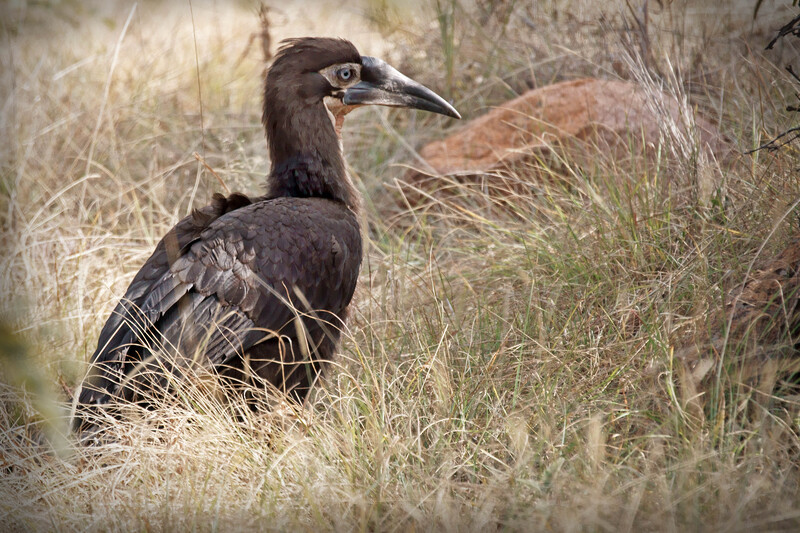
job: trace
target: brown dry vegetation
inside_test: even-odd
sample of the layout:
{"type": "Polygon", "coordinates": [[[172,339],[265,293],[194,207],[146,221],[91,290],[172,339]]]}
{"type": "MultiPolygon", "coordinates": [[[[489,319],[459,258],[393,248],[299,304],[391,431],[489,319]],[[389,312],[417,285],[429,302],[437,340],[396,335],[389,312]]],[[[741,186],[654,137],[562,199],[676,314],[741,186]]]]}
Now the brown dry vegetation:
{"type": "MultiPolygon", "coordinates": [[[[697,157],[702,157],[708,167],[711,161],[727,161],[731,148],[712,124],[702,116],[696,116],[676,99],[657,89],[645,87],[633,82],[586,78],[557,83],[534,89],[487,112],[446,137],[429,143],[419,151],[428,172],[410,169],[403,180],[404,193],[413,197],[414,189],[421,188],[435,197],[444,198],[450,193],[449,187],[441,187],[440,174],[457,176],[455,192],[463,192],[465,183],[480,180],[484,189],[480,194],[497,190],[500,196],[508,194],[509,190],[522,194],[559,174],[567,180],[574,169],[593,165],[595,161],[612,161],[621,172],[626,168],[625,162],[646,158],[649,165],[677,162],[661,152],[662,140],[674,133],[665,126],[673,124],[675,134],[685,138],[696,134],[697,157]],[[569,154],[569,165],[558,165],[561,154],[569,154]]],[[[710,190],[719,185],[718,173],[713,173],[706,189],[710,190]]]]}
{"type": "MultiPolygon", "coordinates": [[[[740,155],[797,122],[785,108],[796,89],[782,65],[799,56],[797,40],[785,39],[769,54],[762,48],[792,12],[788,1],[765,2],[753,23],[751,2],[650,2],[647,34],[636,28],[625,1],[551,0],[540,2],[438,0],[411,6],[375,0],[358,6],[338,0],[323,4],[287,3],[271,14],[273,42],[292,35],[339,35],[352,38],[363,52],[385,57],[405,72],[448,97],[470,119],[532,87],[581,78],[627,79],[652,96],[663,89],[687,109],[700,111],[740,153],[723,163],[698,157],[697,136],[665,123],[655,158],[607,157],[576,164],[565,145],[532,169],[516,168],[518,181],[550,176],[527,189],[510,188],[504,198],[482,193],[481,185],[440,177],[463,201],[420,193],[425,202],[398,208],[396,179],[421,162],[417,149],[459,126],[441,117],[384,109],[355,112],[344,130],[348,161],[366,197],[370,241],[349,329],[336,366],[303,409],[265,396],[263,412],[238,411],[203,392],[203,384],[187,383],[174,400],[112,426],[113,441],[90,449],[74,449],[64,433],[68,390],[79,382],[103,321],[139,266],[171,225],[222,187],[192,155],[197,150],[231,190],[259,192],[268,166],[259,118],[262,65],[258,47],[238,63],[251,33],[259,30],[255,4],[183,3],[4,3],[0,9],[0,74],[1,280],[0,523],[8,530],[532,530],[796,530],[800,525],[800,407],[796,388],[756,341],[725,343],[719,313],[740,314],[729,295],[750,294],[740,283],[774,273],[794,288],[793,270],[768,266],[797,231],[798,147],[740,155]],[[676,355],[689,344],[702,365],[702,375],[676,355]],[[768,365],[768,372],[744,373],[752,352],[768,365]]],[[[794,355],[793,327],[768,335],[770,347],[794,355]]],[[[766,309],[789,318],[795,297],[787,294],[784,308],[767,299],[766,309]]]]}

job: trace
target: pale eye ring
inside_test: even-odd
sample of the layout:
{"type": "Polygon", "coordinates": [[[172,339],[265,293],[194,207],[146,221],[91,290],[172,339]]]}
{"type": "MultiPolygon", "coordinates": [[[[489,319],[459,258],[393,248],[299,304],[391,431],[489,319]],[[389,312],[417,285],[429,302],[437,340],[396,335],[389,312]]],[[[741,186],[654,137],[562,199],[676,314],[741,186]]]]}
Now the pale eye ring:
{"type": "Polygon", "coordinates": [[[341,81],[345,82],[350,81],[353,75],[353,69],[349,67],[345,67],[338,70],[337,72],[337,76],[341,81]]]}

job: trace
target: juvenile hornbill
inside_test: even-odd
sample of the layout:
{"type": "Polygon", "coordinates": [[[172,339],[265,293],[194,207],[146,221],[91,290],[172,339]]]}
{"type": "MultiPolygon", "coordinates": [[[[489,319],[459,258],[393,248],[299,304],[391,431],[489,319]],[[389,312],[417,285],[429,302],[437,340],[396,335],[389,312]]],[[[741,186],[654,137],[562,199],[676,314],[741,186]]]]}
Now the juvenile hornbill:
{"type": "Polygon", "coordinates": [[[170,380],[196,365],[242,381],[254,374],[300,401],[335,351],[356,285],[362,257],[359,194],[347,174],[339,136],[344,115],[358,106],[371,104],[421,109],[460,119],[458,112],[438,95],[378,59],[361,55],[349,41],[329,38],[302,38],[284,41],[266,77],[262,120],[272,161],[265,196],[250,198],[241,194],[214,197],[212,203],[178,222],[165,236],[137,274],[102,329],[88,373],[77,396],[74,426],[82,435],[94,433],[102,413],[119,416],[112,406],[119,401],[140,401],[154,391],[168,391],[170,380]]]}

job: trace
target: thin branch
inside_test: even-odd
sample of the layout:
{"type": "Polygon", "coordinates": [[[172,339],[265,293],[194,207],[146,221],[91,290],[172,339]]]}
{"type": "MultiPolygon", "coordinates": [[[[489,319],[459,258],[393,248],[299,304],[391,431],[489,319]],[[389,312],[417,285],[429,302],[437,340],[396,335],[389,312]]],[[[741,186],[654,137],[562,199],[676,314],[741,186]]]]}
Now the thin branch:
{"type": "Polygon", "coordinates": [[[755,152],[765,149],[769,151],[775,151],[795,140],[800,138],[800,125],[783,132],[772,140],[752,150],[744,152],[744,155],[748,155],[755,152]],[[778,143],[780,139],[792,135],[790,138],[778,143]]]}
{"type": "Polygon", "coordinates": [[[791,34],[800,37],[800,13],[795,18],[781,28],[778,33],[767,46],[766,50],[772,49],[779,39],[787,35],[791,34]]]}
{"type": "MultiPolygon", "coordinates": [[[[782,147],[800,138],[800,126],[789,129],[781,133],[770,141],[752,150],[744,152],[745,156],[761,150],[776,151],[782,147]]],[[[766,51],[772,49],[778,40],[788,35],[793,35],[800,38],[800,13],[780,29],[777,34],[769,43],[766,47],[766,51]]],[[[784,69],[800,84],[800,77],[793,69],[791,64],[784,69]]],[[[795,112],[800,111],[800,107],[796,106],[787,106],[786,110],[790,112],[795,112]]],[[[762,1],[758,1],[754,17],[762,1]]]]}

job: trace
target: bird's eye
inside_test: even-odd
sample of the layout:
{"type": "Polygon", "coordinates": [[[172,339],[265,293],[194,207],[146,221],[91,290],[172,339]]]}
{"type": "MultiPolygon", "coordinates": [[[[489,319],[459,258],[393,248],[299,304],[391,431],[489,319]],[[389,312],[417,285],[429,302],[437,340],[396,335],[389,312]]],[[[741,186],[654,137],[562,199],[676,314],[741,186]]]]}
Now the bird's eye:
{"type": "Polygon", "coordinates": [[[353,69],[348,67],[337,70],[337,74],[338,78],[342,81],[348,81],[352,78],[353,74],[353,69]]]}

